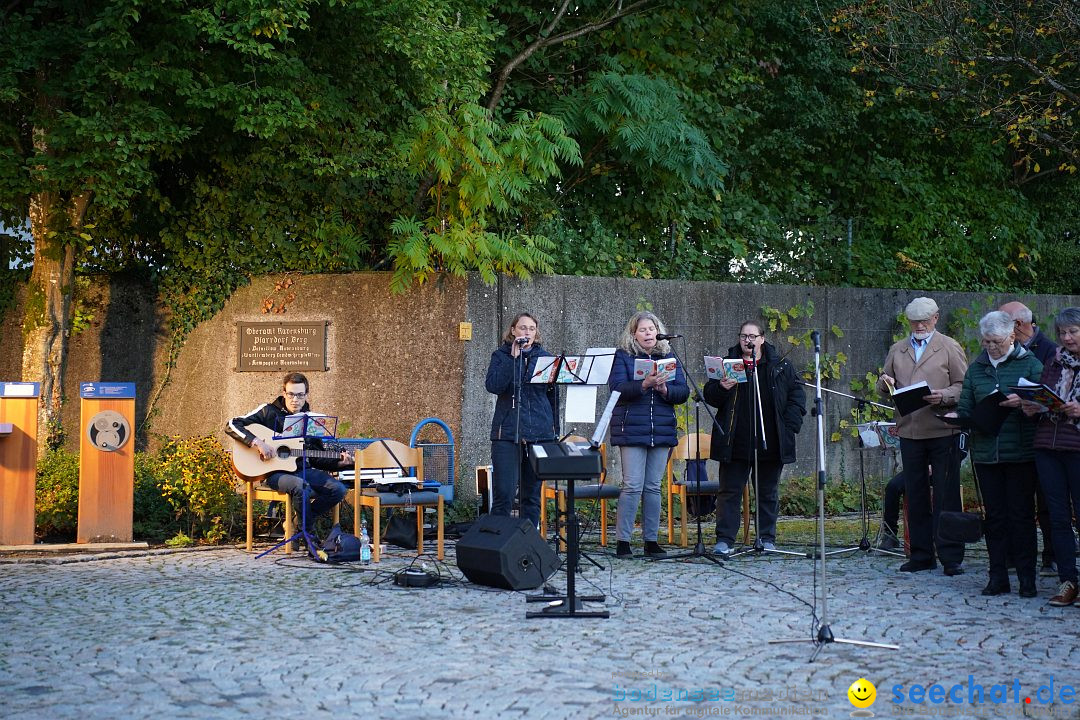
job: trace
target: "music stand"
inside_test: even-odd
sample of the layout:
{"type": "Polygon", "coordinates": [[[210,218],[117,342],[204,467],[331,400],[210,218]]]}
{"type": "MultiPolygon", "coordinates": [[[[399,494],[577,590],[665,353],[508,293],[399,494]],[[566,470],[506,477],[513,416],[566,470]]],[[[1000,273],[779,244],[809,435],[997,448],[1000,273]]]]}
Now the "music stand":
{"type": "Polygon", "coordinates": [[[300,474],[302,482],[301,522],[300,528],[296,533],[256,556],[256,560],[275,551],[286,544],[303,538],[310,557],[314,558],[325,559],[325,551],[317,547],[312,536],[307,530],[307,514],[310,489],[306,480],[307,462],[307,440],[312,439],[334,439],[338,418],[314,413],[299,413],[285,417],[281,433],[274,436],[273,440],[294,439],[301,439],[300,474]]]}

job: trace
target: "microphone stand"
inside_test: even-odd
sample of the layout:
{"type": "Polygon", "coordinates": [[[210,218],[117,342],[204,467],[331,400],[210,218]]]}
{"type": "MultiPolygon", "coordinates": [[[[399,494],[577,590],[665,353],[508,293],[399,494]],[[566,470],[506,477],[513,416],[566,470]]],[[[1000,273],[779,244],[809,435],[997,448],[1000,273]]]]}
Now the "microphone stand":
{"type": "MultiPolygon", "coordinates": [[[[859,445],[860,495],[862,535],[857,546],[828,551],[830,555],[856,551],[860,550],[866,553],[875,552],[896,557],[904,557],[904,553],[878,548],[869,541],[869,514],[865,473],[865,447],[860,434],[859,445]]],[[[821,391],[847,398],[855,402],[856,406],[856,425],[861,424],[862,414],[866,406],[873,406],[892,411],[892,407],[854,395],[822,387],[821,391]]],[[[883,456],[888,449],[882,445],[883,456]]],[[[809,387],[816,387],[810,383],[802,382],[809,387]]]]}
{"type": "MultiPolygon", "coordinates": [[[[719,565],[723,565],[723,559],[706,549],[703,539],[701,513],[696,513],[696,540],[693,550],[686,552],[668,555],[661,558],[651,558],[652,561],[663,561],[690,558],[702,558],[719,565]]],[[[672,344],[671,351],[678,364],[682,366],[688,382],[693,392],[695,407],[695,434],[699,433],[699,412],[703,397],[698,386],[672,344]]],[[[725,433],[711,409],[706,404],[705,408],[712,422],[711,428],[722,437],[725,433]]],[[[697,497],[701,498],[701,472],[696,472],[695,477],[696,493],[697,497]]],[[[695,447],[695,462],[700,462],[700,443],[696,438],[694,443],[695,447]]],[[[685,503],[682,512],[686,513],[688,509],[685,503]]],[[[680,336],[672,336],[664,339],[670,340],[680,336]]],[[[668,513],[673,510],[669,506],[668,513]]]]}
{"type": "Polygon", "coordinates": [[[759,448],[767,450],[767,444],[764,417],[762,410],[759,373],[760,349],[753,349],[750,362],[745,363],[749,382],[753,383],[753,392],[751,396],[751,404],[752,432],[751,436],[752,450],[752,473],[755,502],[755,540],[752,546],[733,551],[729,557],[736,557],[750,553],[761,554],[766,553],[799,557],[807,557],[804,553],[775,549],[766,549],[761,538],[760,525],[761,498],[759,490],[759,463],[758,452],[759,448]]]}
{"type": "MultiPolygon", "coordinates": [[[[820,563],[821,591],[820,599],[822,611],[820,623],[809,640],[815,647],[810,659],[814,660],[827,643],[840,643],[896,650],[900,648],[895,645],[839,638],[835,637],[828,622],[827,603],[828,596],[826,574],[824,489],[826,482],[826,476],[824,434],[824,409],[822,395],[820,363],[820,336],[816,330],[811,333],[814,345],[816,389],[813,414],[816,416],[817,440],[818,478],[817,484],[819,553],[817,559],[820,563]]],[[[786,639],[782,640],[770,640],[771,644],[782,643],[804,642],[808,639],[786,639]]],[[[815,598],[817,594],[816,572],[815,574],[815,598]]]]}

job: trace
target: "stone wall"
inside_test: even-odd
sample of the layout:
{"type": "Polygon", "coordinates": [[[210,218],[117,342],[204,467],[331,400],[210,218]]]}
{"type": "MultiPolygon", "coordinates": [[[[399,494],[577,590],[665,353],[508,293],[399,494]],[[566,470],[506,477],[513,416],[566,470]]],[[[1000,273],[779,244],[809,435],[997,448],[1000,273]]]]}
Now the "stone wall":
{"type": "MultiPolygon", "coordinates": [[[[149,427],[151,447],[162,436],[220,435],[228,418],[249,411],[278,394],[282,372],[237,372],[237,321],[327,321],[327,371],[309,373],[314,409],[339,416],[348,436],[385,436],[405,440],[417,421],[433,415],[450,425],[456,438],[459,498],[473,498],[473,467],[488,463],[490,421],[495,398],[483,389],[489,358],[514,313],[525,309],[537,315],[547,349],[571,354],[592,346],[614,346],[629,316],[641,306],[655,311],[670,331],[686,337],[673,343],[696,381],[703,384],[702,355],[726,353],[744,319],[760,320],[762,306],[786,310],[812,299],[815,315],[767,338],[786,352],[791,346],[784,337],[811,328],[822,330],[823,353],[848,355],[843,377],[827,386],[848,393],[848,380],[878,369],[897,329],[896,317],[910,298],[923,293],[935,297],[944,312],[939,328],[946,332],[958,322],[970,333],[981,313],[1012,297],[977,293],[925,293],[918,291],[746,285],[724,283],[548,276],[529,283],[506,279],[487,287],[476,277],[430,284],[399,296],[389,293],[390,273],[298,276],[289,291],[295,295],[282,316],[261,312],[266,298],[280,302],[284,294],[274,288],[280,277],[261,278],[236,293],[217,316],[190,335],[165,385],[166,315],[149,287],[120,280],[94,287],[83,303],[92,316],[88,327],[72,337],[65,385],[68,401],[64,415],[70,448],[78,449],[78,382],[92,380],[137,383],[137,423],[149,427]],[[458,340],[458,322],[473,322],[472,340],[458,340]],[[832,325],[842,329],[843,338],[828,332],[832,325]]],[[[4,318],[0,340],[0,380],[19,380],[21,338],[17,311],[4,318]]],[[[857,477],[859,460],[853,439],[827,443],[829,475],[857,477]]],[[[815,421],[808,413],[799,441],[799,463],[787,472],[810,476],[815,470],[815,421]]],[[[1052,312],[1080,302],[1080,297],[1022,297],[1052,333],[1052,312]]],[[[851,411],[851,400],[826,394],[827,437],[851,411]]],[[[801,347],[788,355],[797,369],[812,367],[812,355],[801,347]]],[[[889,470],[882,456],[864,456],[867,473],[883,474],[889,470]]],[[[600,388],[597,411],[603,408],[608,390],[600,388]]],[[[591,435],[591,425],[564,429],[591,435]]],[[[612,453],[613,477],[618,477],[618,453],[612,453]]],[[[702,409],[702,430],[709,423],[702,409]]]]}

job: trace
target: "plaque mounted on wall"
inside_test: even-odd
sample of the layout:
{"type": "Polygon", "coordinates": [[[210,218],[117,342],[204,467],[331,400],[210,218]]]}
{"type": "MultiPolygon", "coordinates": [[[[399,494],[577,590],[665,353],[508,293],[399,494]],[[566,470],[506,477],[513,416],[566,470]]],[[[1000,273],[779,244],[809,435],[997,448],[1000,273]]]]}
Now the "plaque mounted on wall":
{"type": "Polygon", "coordinates": [[[300,322],[237,322],[238,340],[237,372],[267,371],[271,372],[288,371],[308,372],[329,370],[326,359],[328,321],[300,322]]]}

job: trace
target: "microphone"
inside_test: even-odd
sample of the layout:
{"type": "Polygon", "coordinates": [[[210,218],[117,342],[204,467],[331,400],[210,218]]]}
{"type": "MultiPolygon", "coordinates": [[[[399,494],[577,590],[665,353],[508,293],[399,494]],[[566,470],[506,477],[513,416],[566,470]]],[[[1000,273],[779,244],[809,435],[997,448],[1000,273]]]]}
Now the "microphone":
{"type": "Polygon", "coordinates": [[[813,343],[815,352],[820,352],[820,334],[817,330],[813,330],[811,334],[811,338],[813,343]]]}
{"type": "Polygon", "coordinates": [[[670,340],[684,337],[680,334],[657,334],[656,337],[657,341],[663,341],[670,340]]]}
{"type": "Polygon", "coordinates": [[[520,337],[515,340],[516,345],[517,344],[523,346],[529,342],[529,338],[525,337],[520,337]]]}

